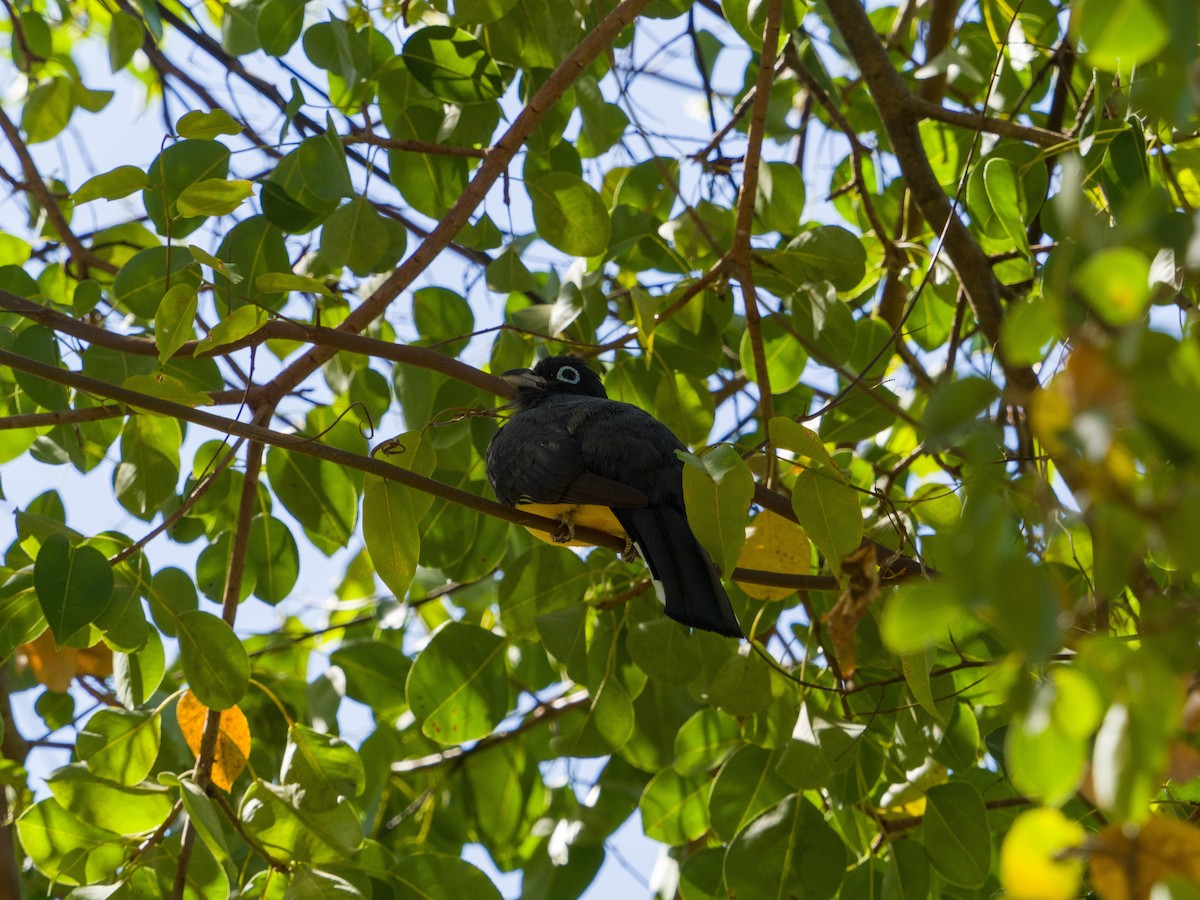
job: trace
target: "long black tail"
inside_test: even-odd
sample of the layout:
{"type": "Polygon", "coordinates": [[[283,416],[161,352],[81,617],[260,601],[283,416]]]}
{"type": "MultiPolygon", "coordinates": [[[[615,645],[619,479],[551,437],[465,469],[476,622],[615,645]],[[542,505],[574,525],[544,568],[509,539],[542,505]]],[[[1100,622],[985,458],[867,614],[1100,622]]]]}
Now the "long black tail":
{"type": "Polygon", "coordinates": [[[656,505],[632,509],[613,509],[614,514],[634,542],[650,570],[656,586],[660,586],[666,614],[677,622],[732,637],[744,637],[714,564],[693,533],[682,510],[670,505],[656,505]]]}

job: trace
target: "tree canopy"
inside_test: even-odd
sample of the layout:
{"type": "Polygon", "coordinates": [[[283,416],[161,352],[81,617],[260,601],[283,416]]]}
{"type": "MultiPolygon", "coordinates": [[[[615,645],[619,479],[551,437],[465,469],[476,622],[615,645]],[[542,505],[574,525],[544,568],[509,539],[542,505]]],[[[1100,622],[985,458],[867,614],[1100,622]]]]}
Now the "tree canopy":
{"type": "Polygon", "coordinates": [[[95,898],[451,898],[500,896],[462,849],[475,843],[531,897],[577,897],[593,883],[614,832],[631,817],[665,850],[653,891],[679,897],[1150,897],[1196,897],[1200,891],[1197,614],[1200,609],[1200,348],[1195,331],[1200,241],[1200,8],[1191,0],[905,0],[897,5],[846,0],[405,0],[398,2],[5,0],[0,176],[12,195],[0,211],[0,488],[20,500],[0,568],[0,705],[6,820],[0,834],[0,895],[95,898]],[[559,352],[592,360],[612,397],[649,409],[695,451],[684,464],[689,519],[723,573],[748,642],[688,630],[663,616],[642,563],[622,561],[622,540],[580,529],[599,549],[578,552],[541,541],[557,524],[496,503],[482,461],[511,389],[496,375],[559,352]],[[109,167],[92,161],[140,116],[158,143],[109,167]],[[81,504],[105,511],[112,528],[80,529],[81,504]]]}

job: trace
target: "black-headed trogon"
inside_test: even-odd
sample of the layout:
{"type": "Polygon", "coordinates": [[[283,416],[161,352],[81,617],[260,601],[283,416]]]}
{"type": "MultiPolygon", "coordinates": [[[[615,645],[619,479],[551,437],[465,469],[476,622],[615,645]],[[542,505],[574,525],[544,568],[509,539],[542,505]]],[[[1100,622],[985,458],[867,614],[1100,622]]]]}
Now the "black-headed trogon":
{"type": "Polygon", "coordinates": [[[518,390],[512,405],[514,413],[492,439],[487,450],[487,474],[500,502],[559,520],[564,526],[554,537],[555,542],[572,542],[574,526],[591,527],[630,539],[647,564],[668,616],[683,624],[733,637],[743,636],[715,566],[691,530],[686,517],[682,483],[682,462],[675,453],[685,447],[668,427],[638,407],[609,399],[598,375],[576,356],[543,358],[533,369],[515,369],[502,376],[518,390]]]}

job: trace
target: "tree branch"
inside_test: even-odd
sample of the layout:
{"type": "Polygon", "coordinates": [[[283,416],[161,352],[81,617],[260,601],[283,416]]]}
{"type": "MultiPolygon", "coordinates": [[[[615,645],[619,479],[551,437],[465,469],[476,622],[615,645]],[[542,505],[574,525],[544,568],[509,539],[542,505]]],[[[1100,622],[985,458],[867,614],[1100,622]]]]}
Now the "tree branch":
{"type": "MultiPolygon", "coordinates": [[[[241,422],[106,383],[79,373],[54,367],[0,349],[0,364],[85,392],[228,434],[287,449],[388,479],[447,501],[534,530],[552,534],[561,527],[558,521],[506,506],[452,486],[370,457],[365,457],[323,444],[303,436],[278,432],[255,424],[241,422]]],[[[788,586],[803,590],[836,590],[836,580],[827,577],[762,572],[755,570],[734,569],[729,578],[755,583],[764,577],[771,586],[788,586]]],[[[625,548],[625,540],[609,533],[576,525],[575,538],[621,553],[625,548]]],[[[789,500],[781,498],[791,517],[789,500]]]]}
{"type": "MultiPolygon", "coordinates": [[[[761,318],[753,273],[752,256],[750,240],[753,222],[762,145],[779,40],[782,0],[770,0],[763,32],[763,45],[755,87],[755,95],[749,126],[742,181],[737,204],[737,216],[732,253],[735,267],[742,289],[747,331],[751,345],[755,377],[758,388],[760,416],[764,433],[774,414],[773,398],[763,342],[761,318]]],[[[768,442],[766,447],[767,465],[766,478],[769,486],[774,482],[776,474],[774,451],[768,442]]]]}
{"type": "MultiPolygon", "coordinates": [[[[944,232],[944,247],[955,268],[972,309],[986,337],[996,347],[1000,341],[1000,327],[1003,316],[998,285],[986,255],[954,211],[930,164],[921,140],[916,117],[911,111],[912,98],[901,76],[895,69],[859,0],[828,0],[828,8],[865,81],[873,94],[880,117],[913,199],[923,216],[937,232],[944,232]]],[[[1037,377],[1029,366],[1017,366],[1006,361],[1003,353],[996,351],[996,357],[1003,368],[1010,387],[1026,398],[1038,387],[1037,377]]]]}
{"type": "MultiPolygon", "coordinates": [[[[510,127],[492,148],[459,198],[419,247],[365,300],[337,327],[340,332],[358,332],[380,316],[394,299],[418,277],[449,244],[506,169],[512,159],[555,103],[592,62],[648,4],[651,0],[622,0],[583,40],[538,89],[510,127]]],[[[268,399],[277,399],[289,393],[335,354],[332,347],[323,346],[311,349],[277,376],[263,396],[268,399]]]]}

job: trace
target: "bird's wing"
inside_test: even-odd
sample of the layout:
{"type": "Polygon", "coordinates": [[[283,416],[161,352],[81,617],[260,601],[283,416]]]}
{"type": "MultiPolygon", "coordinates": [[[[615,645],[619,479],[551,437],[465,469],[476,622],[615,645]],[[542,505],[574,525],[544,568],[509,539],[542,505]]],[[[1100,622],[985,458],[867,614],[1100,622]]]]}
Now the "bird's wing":
{"type": "Polygon", "coordinates": [[[647,497],[643,492],[614,478],[590,470],[585,460],[582,441],[570,428],[573,402],[551,400],[515,415],[493,438],[487,452],[488,474],[498,498],[511,505],[526,503],[558,503],[593,504],[623,508],[635,508],[647,505],[647,497]]]}

